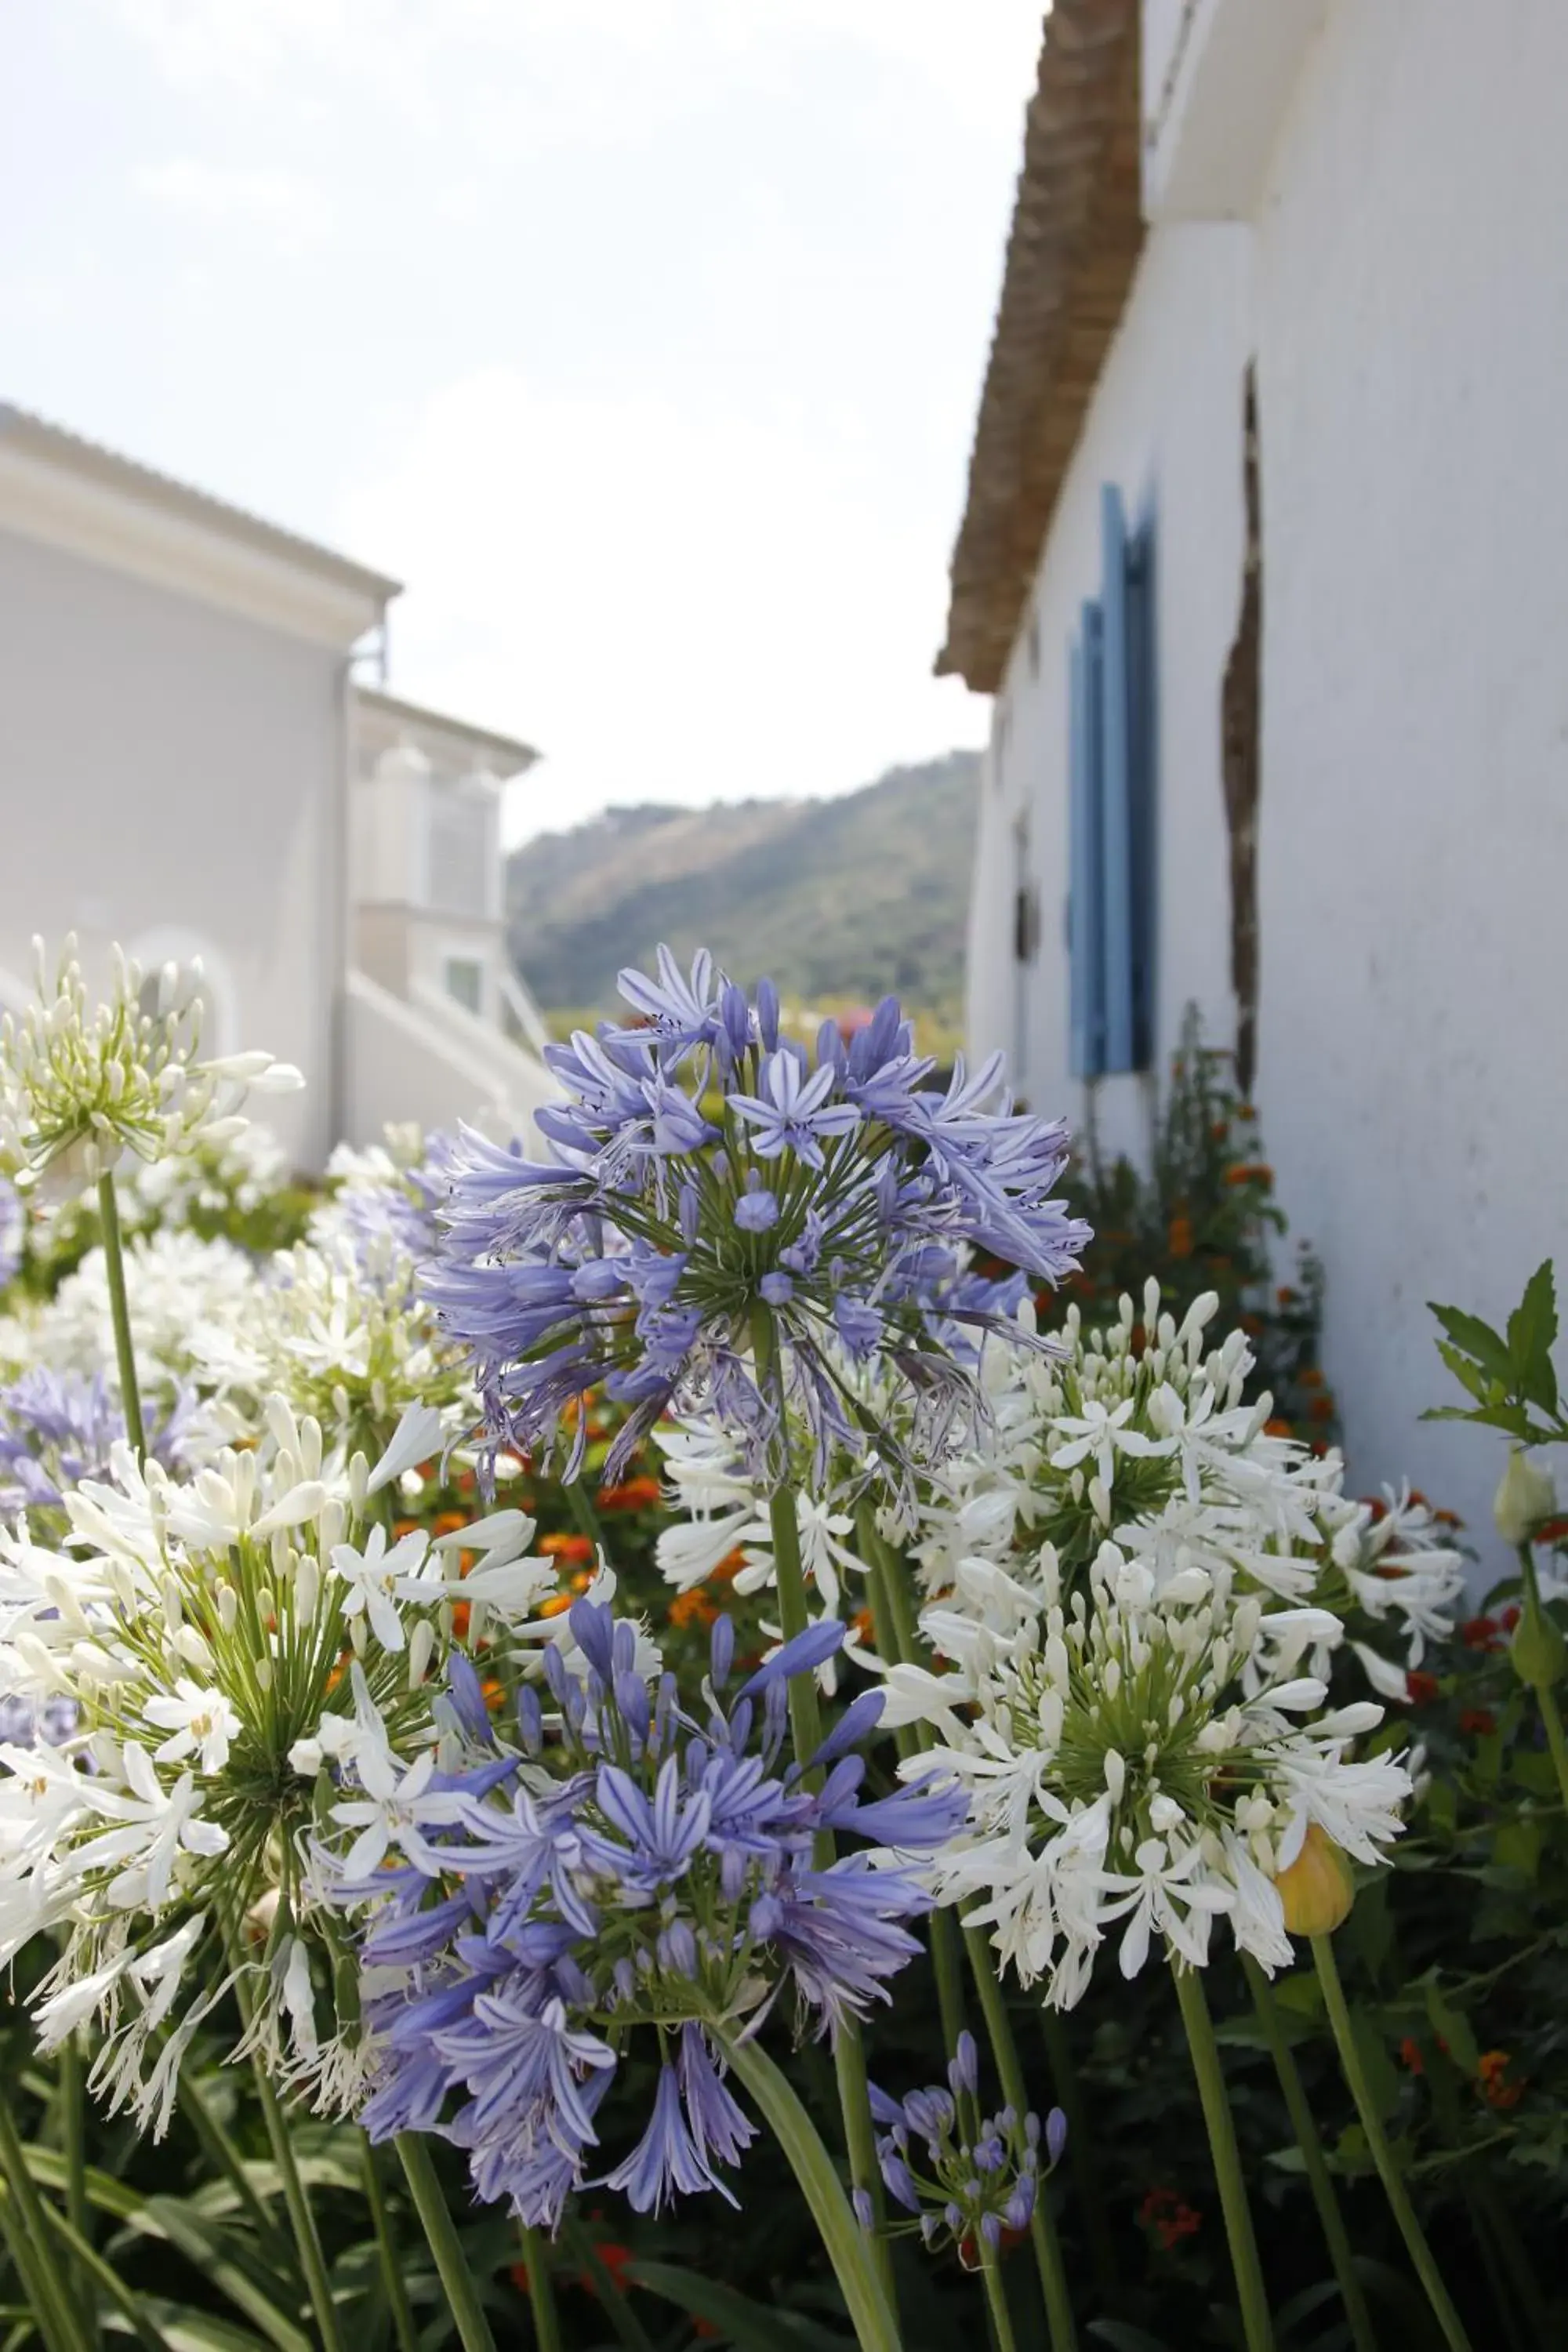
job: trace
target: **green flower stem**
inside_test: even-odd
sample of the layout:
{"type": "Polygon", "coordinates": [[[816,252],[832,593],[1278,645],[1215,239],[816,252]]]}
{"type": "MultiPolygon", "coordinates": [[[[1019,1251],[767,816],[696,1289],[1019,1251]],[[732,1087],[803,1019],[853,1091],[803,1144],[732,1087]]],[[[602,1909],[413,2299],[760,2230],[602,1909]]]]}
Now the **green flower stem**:
{"type": "Polygon", "coordinates": [[[6,2235],[18,2273],[51,2352],[91,2352],[92,2339],[85,2326],[68,2283],[57,2260],[53,2238],[47,2231],[43,2204],[29,2173],[10,2097],[0,2097],[0,2169],[5,2179],[6,2235]]]}
{"type": "Polygon", "coordinates": [[[546,2242],[542,2233],[534,2228],[520,2224],[520,2233],[528,2281],[528,2292],[538,2352],[562,2352],[563,2344],[546,2242]]]}
{"type": "MultiPolygon", "coordinates": [[[[895,2305],[892,2268],[885,2234],[885,2203],[869,2102],[866,2060],[858,2020],[847,2013],[836,2032],[833,2047],[846,2146],[852,2184],[869,2197],[877,2224],[873,2252],[887,2301],[895,2305]]],[[[769,1507],[781,1629],[786,1641],[807,1629],[809,1614],[794,1492],[785,1485],[770,1492],[769,1507]]],[[[821,1744],[824,1729],[814,1671],[790,1677],[788,1697],[795,1755],[803,1766],[821,1744]]],[[[784,1408],[776,1339],[771,1313],[759,1307],[753,1322],[753,1343],[759,1382],[764,1394],[774,1390],[782,1421],[784,1408]]],[[[822,1831],[816,1839],[815,1866],[825,1869],[835,1858],[832,1832],[822,1831]]]]}
{"type": "Polygon", "coordinates": [[[1200,1971],[1173,1959],[1173,1970],[1211,2149],[1235,2276],[1247,2352],[1273,2352],[1274,2336],[1218,2048],[1215,2037],[1200,1971]]]}
{"type": "MultiPolygon", "coordinates": [[[[62,2115],[62,2137],[66,2173],[66,2214],[72,2231],[83,2242],[91,2243],[92,2226],[86,2185],[85,2089],[81,2055],[74,2034],[68,2034],[58,2050],[58,2080],[62,2115]]],[[[88,2288],[83,2305],[90,2333],[96,2334],[91,2293],[88,2288]]]]}
{"type": "MultiPolygon", "coordinates": [[[[868,1509],[861,1509],[858,1530],[862,1551],[871,1568],[879,1645],[891,1662],[910,1662],[921,1647],[909,1604],[906,1565],[881,1539],[868,1509]]],[[[965,1927],[962,1935],[1005,2098],[1021,2116],[1030,2109],[1031,2102],[1011,2022],[984,1931],[965,1927]]],[[[1077,2336],[1059,2242],[1042,2181],[1029,2224],[1053,2352],[1075,2352],[1077,2336]]],[[[962,1991],[953,1984],[943,2000],[942,1950],[952,1950],[952,1913],[942,1909],[932,1916],[931,1934],[944,2034],[950,2050],[955,2048],[963,2013],[962,1991]]],[[[901,1753],[918,1752],[931,1745],[929,1726],[908,1726],[898,1734],[901,1753]]]]}
{"type": "Polygon", "coordinates": [[[257,2234],[258,2241],[273,2261],[282,2266],[292,2263],[295,2252],[288,2237],[255,2189],[238,2148],[210,2106],[197,2077],[182,2075],[179,2097],[180,2112],[190,2120],[208,2165],[226,2177],[257,2234]]]}
{"type": "Polygon", "coordinates": [[[1470,2352],[1469,2339],[1451,2299],[1415,2213],[1371,2093],[1357,2046],[1331,1938],[1320,1935],[1310,1938],[1313,1956],[1342,2064],[1368,2144],[1394,2218],[1442,2333],[1452,2352],[1470,2352]]]}
{"type": "MultiPolygon", "coordinates": [[[[950,1910],[941,1909],[931,1915],[930,1937],[938,2002],[945,2046],[950,2053],[956,2050],[959,2033],[965,2028],[962,1958],[956,1924],[950,1910]]],[[[879,1653],[890,1661],[902,1655],[895,1626],[889,1579],[893,1570],[877,1537],[869,1510],[863,1505],[858,1515],[860,1552],[868,1566],[879,1653]]],[[[900,1726],[893,1736],[901,1759],[920,1752],[919,1726],[900,1726]]]]}
{"type": "Polygon", "coordinates": [[[1088,2242],[1096,2284],[1103,2302],[1114,2309],[1122,2290],[1112,2234],[1109,2223],[1089,2119],[1062,2014],[1051,2006],[1041,2006],[1037,2015],[1055,2099],[1064,2113],[1068,2126],[1066,2158],[1088,2242]]]}
{"type": "Polygon", "coordinates": [[[710,2028],[723,2049],[730,2066],[752,2097],[784,2154],[811,2211],[836,2276],[862,2352],[901,2352],[899,2327],[868,2242],[846,2199],[836,2170],[806,2112],[783,2073],[755,2041],[745,2041],[721,2027],[710,2028]]]}
{"type": "Polygon", "coordinates": [[[367,2136],[360,2134],[363,2179],[375,2239],[387,2305],[400,2352],[419,2352],[419,2338],[404,2282],[402,2261],[393,2232],[376,2152],[367,2136]]]}
{"type": "Polygon", "coordinates": [[[97,1192],[100,1208],[107,1283],[127,1434],[139,1460],[145,1455],[145,1435],[128,1309],[121,1232],[113,1174],[107,1171],[98,1181],[97,1192]]]}
{"type": "MultiPolygon", "coordinates": [[[[1031,2102],[1017,2046],[984,1930],[965,1926],[963,1936],[1005,2098],[1020,2117],[1030,2110],[1031,2102]]],[[[1028,2226],[1045,2304],[1051,2352],[1076,2352],[1078,2339],[1060,2244],[1050,2211],[1046,2179],[1040,2179],[1028,2226]]]]}
{"type": "MultiPolygon", "coordinates": [[[[1568,1740],[1553,1683],[1544,1677],[1531,1684],[1536,1696],[1564,1809],[1568,1811],[1568,1740]]],[[[1544,1618],[1534,1555],[1527,1541],[1518,1546],[1525,1600],[1523,1630],[1531,1638],[1531,1648],[1540,1655],[1549,1643],[1560,1659],[1562,1644],[1554,1638],[1550,1621],[1544,1618]]]]}
{"type": "Polygon", "coordinates": [[[1308,2097],[1285,2032],[1271,1984],[1265,1971],[1249,1953],[1242,1953],[1242,1963],[1266,2042],[1270,2053],[1313,2198],[1357,2352],[1377,2352],[1377,2341],[1362,2284],[1356,2273],[1352,2245],[1308,2097]]]}
{"type": "Polygon", "coordinates": [[[581,1534],[586,1538],[595,1548],[595,1559],[603,1543],[603,1529],[596,1509],[579,1475],[564,1482],[563,1487],[570,1512],[581,1534]]]}
{"type": "Polygon", "coordinates": [[[1016,2352],[1016,2342],[1005,2284],[1001,2275],[997,2252],[981,2240],[979,2246],[983,2281],[997,2352],[1016,2352]]]}
{"type": "Polygon", "coordinates": [[[444,2196],[425,2137],[413,2132],[398,2135],[395,2143],[464,2352],[495,2352],[494,2339],[444,2196]]]}
{"type": "MultiPolygon", "coordinates": [[[[321,2352],[346,2352],[325,2260],[310,2200],[298,2167],[288,2124],[260,2050],[250,2051],[251,2069],[274,2162],[279,2173],[296,2249],[321,2339],[321,2352]]],[[[254,2020],[242,1948],[237,1931],[227,1938],[236,2000],[247,2032],[254,2020]]]]}

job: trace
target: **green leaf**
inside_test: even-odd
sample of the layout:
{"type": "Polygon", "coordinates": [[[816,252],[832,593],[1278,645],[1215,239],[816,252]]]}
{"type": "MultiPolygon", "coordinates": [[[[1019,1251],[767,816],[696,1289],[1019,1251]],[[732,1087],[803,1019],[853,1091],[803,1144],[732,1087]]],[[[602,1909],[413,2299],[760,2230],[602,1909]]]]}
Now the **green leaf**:
{"type": "Polygon", "coordinates": [[[1468,2018],[1446,2000],[1436,1984],[1428,1983],[1426,1989],[1426,2011],[1435,2034],[1445,2045],[1455,2065],[1468,2076],[1475,2075],[1479,2063],[1479,2052],[1468,2018]]]}
{"type": "Polygon", "coordinates": [[[172,2352],[266,2352],[262,2338],[208,2314],[199,2312],[149,2295],[143,2299],[149,2315],[172,2352]]]}
{"type": "Polygon", "coordinates": [[[721,2329],[744,2352],[847,2352],[848,2340],[804,2320],[794,2321],[714,2281],[678,2266],[653,2262],[634,2262],[626,2266],[626,2276],[636,2284],[721,2329]]]}
{"type": "Polygon", "coordinates": [[[1527,1285],[1520,1305],[1510,1318],[1507,1338],[1514,1385],[1521,1394],[1547,1412],[1556,1412],[1557,1384],[1551,1352],[1557,1337],[1558,1326],[1552,1263],[1549,1258],[1538,1267],[1527,1285]]]}
{"type": "Polygon", "coordinates": [[[1111,2318],[1102,2317],[1090,2322],[1085,2331],[1088,2336],[1112,2347],[1112,2352],[1172,2352],[1165,2340],[1152,2336],[1128,2322],[1111,2318]]]}
{"type": "Polygon", "coordinates": [[[1428,1307],[1440,1323],[1448,1339],[1506,1387],[1510,1381],[1511,1362],[1509,1348],[1501,1337],[1482,1319],[1458,1308],[1428,1300],[1428,1307]]]}
{"type": "Polygon", "coordinates": [[[170,2198],[153,2197],[146,2200],[132,2218],[132,2227],[140,2226],[143,2216],[154,2223],[168,2239],[281,2352],[311,2352],[309,2340],[297,2325],[283,2314],[247,2273],[224,2234],[198,2218],[188,2206],[170,2198]]]}
{"type": "MultiPolygon", "coordinates": [[[[1439,1340],[1436,1344],[1440,1358],[1468,1392],[1483,1404],[1490,1403],[1497,1392],[1497,1383],[1473,1360],[1448,1341],[1439,1340]]],[[[1450,1412],[1460,1412],[1465,1409],[1451,1407],[1445,1409],[1450,1412]]]]}

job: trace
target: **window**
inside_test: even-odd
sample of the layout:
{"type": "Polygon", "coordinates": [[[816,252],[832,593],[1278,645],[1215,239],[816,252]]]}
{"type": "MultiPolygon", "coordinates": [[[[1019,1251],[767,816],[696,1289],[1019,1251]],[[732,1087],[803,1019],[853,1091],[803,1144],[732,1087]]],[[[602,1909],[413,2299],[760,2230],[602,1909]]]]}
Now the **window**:
{"type": "Polygon", "coordinates": [[[448,955],[445,960],[445,984],[447,994],[471,1013],[478,1014],[481,1012],[483,992],[483,967],[479,959],[448,955]]]}
{"type": "Polygon", "coordinates": [[[1107,484],[1101,494],[1102,580],[1100,596],[1084,604],[1069,657],[1068,920],[1070,1067],[1083,1078],[1147,1068],[1152,1060],[1154,937],[1154,737],[1153,538],[1151,520],[1130,534],[1120,489],[1107,484]]]}

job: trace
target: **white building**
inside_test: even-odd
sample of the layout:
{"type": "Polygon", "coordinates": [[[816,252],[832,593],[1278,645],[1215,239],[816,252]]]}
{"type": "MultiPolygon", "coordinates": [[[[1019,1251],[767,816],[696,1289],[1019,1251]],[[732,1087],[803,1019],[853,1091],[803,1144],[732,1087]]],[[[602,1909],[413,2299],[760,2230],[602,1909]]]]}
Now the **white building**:
{"type": "Polygon", "coordinates": [[[0,1003],[26,1001],[34,933],[53,943],[74,929],[89,969],[117,939],[145,965],[201,955],[206,974],[206,1041],[217,1052],[258,1044],[305,1070],[307,1091],[268,1107],[299,1165],[320,1167],[335,1139],[371,1140],[390,1119],[447,1125],[459,1116],[520,1124],[554,1088],[540,1060],[538,1018],[507,971],[500,928],[500,790],[536,757],[529,748],[355,688],[355,652],[375,644],[399,584],[21,413],[0,406],[0,1003]]]}
{"type": "Polygon", "coordinates": [[[1256,1067],[1254,1094],[1282,1203],[1328,1269],[1325,1355],[1361,1485],[1405,1472],[1484,1531],[1500,1454],[1480,1433],[1418,1423],[1424,1406],[1458,1397],[1433,1350],[1432,1297],[1501,1317],[1541,1257],[1568,1262],[1568,1087],[1563,1084],[1568,973],[1568,5],[1542,0],[1058,0],[1048,18],[940,664],[996,698],[978,832],[970,962],[973,1042],[1009,1049],[1030,1099],[1082,1121],[1091,1092],[1102,1142],[1138,1151],[1187,1001],[1256,1067]]]}

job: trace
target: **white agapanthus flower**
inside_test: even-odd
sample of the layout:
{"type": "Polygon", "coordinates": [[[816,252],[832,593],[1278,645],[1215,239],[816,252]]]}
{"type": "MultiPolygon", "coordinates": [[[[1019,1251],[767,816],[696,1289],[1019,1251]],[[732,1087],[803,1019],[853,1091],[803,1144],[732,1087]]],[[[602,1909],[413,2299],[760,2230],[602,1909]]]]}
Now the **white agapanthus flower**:
{"type": "MultiPolygon", "coordinates": [[[[1188,1565],[1288,1602],[1311,1602],[1329,1623],[1359,1611],[1401,1641],[1405,1664],[1418,1664],[1425,1643],[1448,1632],[1464,1586],[1464,1563],[1426,1509],[1405,1494],[1374,1508],[1342,1496],[1343,1461],[1336,1451],[1320,1456],[1269,1428],[1270,1398],[1242,1402],[1252,1357],[1239,1330],[1210,1347],[1207,1333],[1218,1302],[1213,1293],[1197,1299],[1178,1327],[1151,1280],[1142,1301],[1142,1329],[1130,1297],[1110,1328],[1086,1330],[1075,1306],[1068,1309],[1059,1353],[1044,1356],[1033,1343],[1033,1307],[1021,1308],[1019,1342],[987,1339],[982,1369],[991,1419],[981,1443],[936,1470],[912,1551],[928,1594],[962,1591],[963,1563],[977,1559],[1003,1566],[1028,1590],[1038,1583],[1035,1564],[1047,1545],[1070,1587],[1109,1538],[1165,1579],[1188,1565]]],[[[1404,1667],[1390,1659],[1373,1679],[1385,1695],[1404,1696],[1404,1667]]],[[[1329,1645],[1321,1643],[1310,1664],[1322,1672],[1329,1645]]]]}
{"type": "MultiPolygon", "coordinates": [[[[282,1393],[299,1412],[311,1414],[345,1450],[379,1454],[406,1406],[447,1409],[446,1439],[470,1423],[477,1409],[464,1365],[412,1297],[412,1260],[391,1261],[372,1278],[346,1236],[335,1235],[276,1254],[253,1284],[244,1316],[204,1319],[188,1339],[196,1380],[218,1394],[236,1399],[241,1423],[258,1397],[282,1393]]],[[[426,1453],[442,1451],[443,1433],[437,1423],[426,1453]]]]}
{"type": "Polygon", "coordinates": [[[45,2046],[94,2017],[102,2032],[90,2080],[105,2099],[163,2129],[176,2089],[179,2051],[239,1968],[260,1979],[250,2035],[278,2063],[340,2096],[352,2086],[353,2020],[339,2019],[323,2044],[308,1994],[313,1952],[324,1984],[345,1980],[335,1916],[312,1903],[307,1862],[310,1833],[330,1815],[412,1858],[424,1827],[447,1818],[434,1774],[444,1699],[434,1677],[455,1644],[465,1544],[478,1553],[494,1653],[556,1578],[552,1561],[529,1557],[535,1525],[519,1511],[501,1512],[432,1549],[422,1535],[386,1543],[384,1491],[408,1450],[428,1445],[433,1418],[416,1407],[379,1467],[325,1449],[321,1425],[274,1397],[257,1443],[181,1479],[118,1444],[110,1479],[86,1482],[67,1497],[71,1536],[61,1549],[0,1534],[0,1697],[74,1713],[74,1729],[56,1747],[0,1746],[0,1965],[46,1928],[64,1945],[32,2003],[45,2046]],[[255,1933],[258,1917],[272,1922],[264,1949],[255,1933]]]}
{"type": "Polygon", "coordinates": [[[1331,1650],[1342,1630],[1330,1612],[1278,1605],[1232,1565],[1187,1559],[1169,1571],[1104,1538],[1087,1570],[1068,1579],[1052,1545],[1035,1554],[1027,1584],[985,1560],[966,1561],[950,1602],[927,1607],[921,1625],[944,1672],[900,1664],[889,1672],[886,1722],[926,1721],[936,1738],[905,1771],[950,1770],[970,1791],[969,1832],[932,1865],[934,1891],[988,1930],[1002,1959],[1026,1984],[1044,1980],[1048,2002],[1068,2007],[1083,1994],[1101,1945],[1115,1933],[1121,1972],[1134,1976],[1156,1948],[1193,1967],[1205,1964],[1216,1918],[1270,1972],[1292,1957],[1280,1885],[1314,1826],[1345,1854],[1368,1864],[1384,1859],[1411,1789],[1405,1767],[1387,1753],[1355,1760],[1352,1743],[1378,1726],[1384,1710],[1369,1700],[1333,1709],[1324,1680],[1302,1669],[1303,1653],[1331,1650]]]}
{"type": "MultiPolygon", "coordinates": [[[[216,1334],[247,1328],[256,1310],[261,1278],[252,1257],[225,1239],[204,1239],[187,1228],[175,1227],[136,1237],[124,1249],[124,1266],[129,1312],[142,1390],[152,1397],[194,1381],[211,1393],[221,1393],[226,1382],[211,1371],[213,1358],[222,1351],[216,1334]]],[[[54,1299],[40,1304],[27,1322],[27,1358],[60,1371],[103,1372],[111,1382],[118,1381],[105,1253],[94,1247],[61,1285],[54,1299]]]]}
{"type": "Polygon", "coordinates": [[[51,982],[41,940],[36,940],[36,999],[19,1021],[7,1013],[0,1023],[0,1163],[25,1187],[47,1176],[53,1188],[69,1192],[95,1181],[128,1153],[143,1163],[231,1139],[242,1128],[241,1107],[249,1091],[284,1092],[303,1084],[299,1071],[261,1051],[199,1060],[201,969],[166,965],[150,981],[116,948],[110,997],[90,1013],[73,940],[69,940],[51,982]]]}

